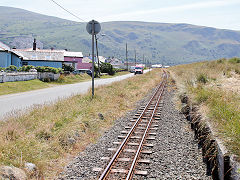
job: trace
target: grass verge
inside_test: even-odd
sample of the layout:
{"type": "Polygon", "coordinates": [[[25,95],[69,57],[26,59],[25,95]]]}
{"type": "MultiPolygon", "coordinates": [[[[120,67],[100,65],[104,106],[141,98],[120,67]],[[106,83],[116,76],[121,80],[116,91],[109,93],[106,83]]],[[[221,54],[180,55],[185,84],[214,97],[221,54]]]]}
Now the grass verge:
{"type": "Polygon", "coordinates": [[[13,165],[17,167],[23,168],[25,162],[35,163],[39,170],[38,177],[43,177],[46,179],[53,179],[62,169],[67,162],[69,156],[74,155],[83,150],[89,143],[93,143],[109,128],[113,125],[114,120],[122,116],[128,111],[134,108],[136,102],[143,98],[148,92],[160,82],[161,78],[161,71],[155,70],[148,73],[133,77],[123,81],[117,82],[107,86],[96,88],[95,93],[96,95],[94,99],[91,99],[91,93],[84,95],[79,95],[60,101],[55,104],[45,106],[37,107],[30,112],[18,118],[12,118],[5,122],[0,122],[0,165],[13,165]],[[99,112],[103,115],[104,119],[99,118],[99,112]]]}
{"type": "MultiPolygon", "coordinates": [[[[51,87],[55,85],[60,85],[77,83],[86,81],[91,80],[91,77],[89,75],[85,74],[82,74],[78,75],[67,75],[69,76],[61,75],[60,77],[57,81],[51,82],[43,82],[37,79],[28,81],[24,81],[10,82],[0,83],[0,96],[10,94],[23,92],[40,89],[51,87]]],[[[117,76],[128,74],[130,72],[119,72],[114,75],[115,76],[105,75],[100,78],[111,78],[117,76]]]]}
{"type": "Polygon", "coordinates": [[[9,94],[22,92],[34,90],[39,89],[50,87],[50,85],[39,80],[35,79],[35,80],[26,81],[10,82],[0,83],[0,95],[4,95],[9,94]]]}
{"type": "MultiPolygon", "coordinates": [[[[240,157],[240,96],[238,92],[233,90],[229,92],[229,88],[224,88],[226,87],[224,83],[228,80],[233,77],[236,79],[240,78],[238,72],[240,68],[240,62],[237,57],[229,60],[225,59],[221,59],[216,61],[204,62],[178,66],[170,68],[171,73],[176,81],[181,92],[181,93],[186,92],[191,98],[195,104],[202,105],[207,108],[205,110],[207,113],[207,118],[214,128],[217,133],[217,136],[221,138],[230,151],[240,157]]],[[[232,87],[236,84],[231,84],[232,87]]]]}
{"type": "Polygon", "coordinates": [[[129,74],[131,73],[127,71],[123,71],[121,72],[116,72],[115,75],[111,76],[112,75],[104,75],[100,77],[102,78],[109,78],[123,75],[129,74]]]}

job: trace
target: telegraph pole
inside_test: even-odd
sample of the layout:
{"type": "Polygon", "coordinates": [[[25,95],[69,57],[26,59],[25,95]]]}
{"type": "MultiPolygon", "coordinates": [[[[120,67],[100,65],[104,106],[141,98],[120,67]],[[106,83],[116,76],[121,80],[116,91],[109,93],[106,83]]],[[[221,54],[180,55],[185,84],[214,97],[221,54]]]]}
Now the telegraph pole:
{"type": "Polygon", "coordinates": [[[95,33],[96,45],[96,53],[98,60],[98,74],[100,78],[100,64],[99,60],[98,47],[98,41],[97,43],[98,38],[97,37],[95,33]]]}
{"type": "Polygon", "coordinates": [[[143,66],[144,64],[144,58],[145,58],[143,53],[143,66]]]}
{"type": "Polygon", "coordinates": [[[94,96],[94,41],[95,27],[95,23],[93,19],[92,22],[92,99],[94,96]]]}
{"type": "Polygon", "coordinates": [[[136,65],[136,48],[135,50],[135,67],[136,65]]]}
{"type": "Polygon", "coordinates": [[[127,43],[126,44],[126,58],[127,68],[127,72],[128,70],[128,56],[127,43]]]}

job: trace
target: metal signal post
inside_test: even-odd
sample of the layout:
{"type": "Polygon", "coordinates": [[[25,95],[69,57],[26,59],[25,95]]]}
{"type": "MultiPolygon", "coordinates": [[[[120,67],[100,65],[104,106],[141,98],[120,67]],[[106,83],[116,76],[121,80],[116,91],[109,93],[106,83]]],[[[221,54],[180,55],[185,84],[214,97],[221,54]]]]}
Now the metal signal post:
{"type": "Polygon", "coordinates": [[[92,99],[94,96],[94,36],[100,32],[101,28],[100,24],[97,21],[93,20],[89,22],[88,23],[86,27],[87,32],[92,35],[92,99]]]}

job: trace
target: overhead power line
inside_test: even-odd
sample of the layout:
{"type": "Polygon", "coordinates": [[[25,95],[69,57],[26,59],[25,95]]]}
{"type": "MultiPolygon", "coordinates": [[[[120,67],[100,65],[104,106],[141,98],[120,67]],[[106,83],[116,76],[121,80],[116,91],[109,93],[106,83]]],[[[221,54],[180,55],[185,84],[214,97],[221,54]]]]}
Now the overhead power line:
{"type": "Polygon", "coordinates": [[[65,11],[67,12],[76,18],[82,21],[87,22],[85,20],[79,17],[65,8],[58,3],[54,0],[49,0],[51,1],[61,8],[65,11]]]}

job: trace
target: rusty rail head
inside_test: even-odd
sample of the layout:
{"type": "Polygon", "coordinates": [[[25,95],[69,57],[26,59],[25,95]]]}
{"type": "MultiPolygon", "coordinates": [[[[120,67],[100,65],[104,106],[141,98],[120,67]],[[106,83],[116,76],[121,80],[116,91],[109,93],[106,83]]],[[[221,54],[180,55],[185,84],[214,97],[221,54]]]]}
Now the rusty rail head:
{"type": "MultiPolygon", "coordinates": [[[[157,93],[159,89],[160,89],[163,84],[163,80],[158,87],[156,89],[153,95],[149,101],[148,102],[143,111],[132,127],[127,135],[119,147],[116,152],[111,159],[107,166],[104,170],[99,179],[100,180],[104,180],[111,170],[111,167],[116,159],[117,159],[119,155],[123,149],[130,136],[133,132],[143,115],[146,111],[146,110],[157,93]]],[[[163,76],[164,78],[165,70],[164,72],[163,76]]]]}

